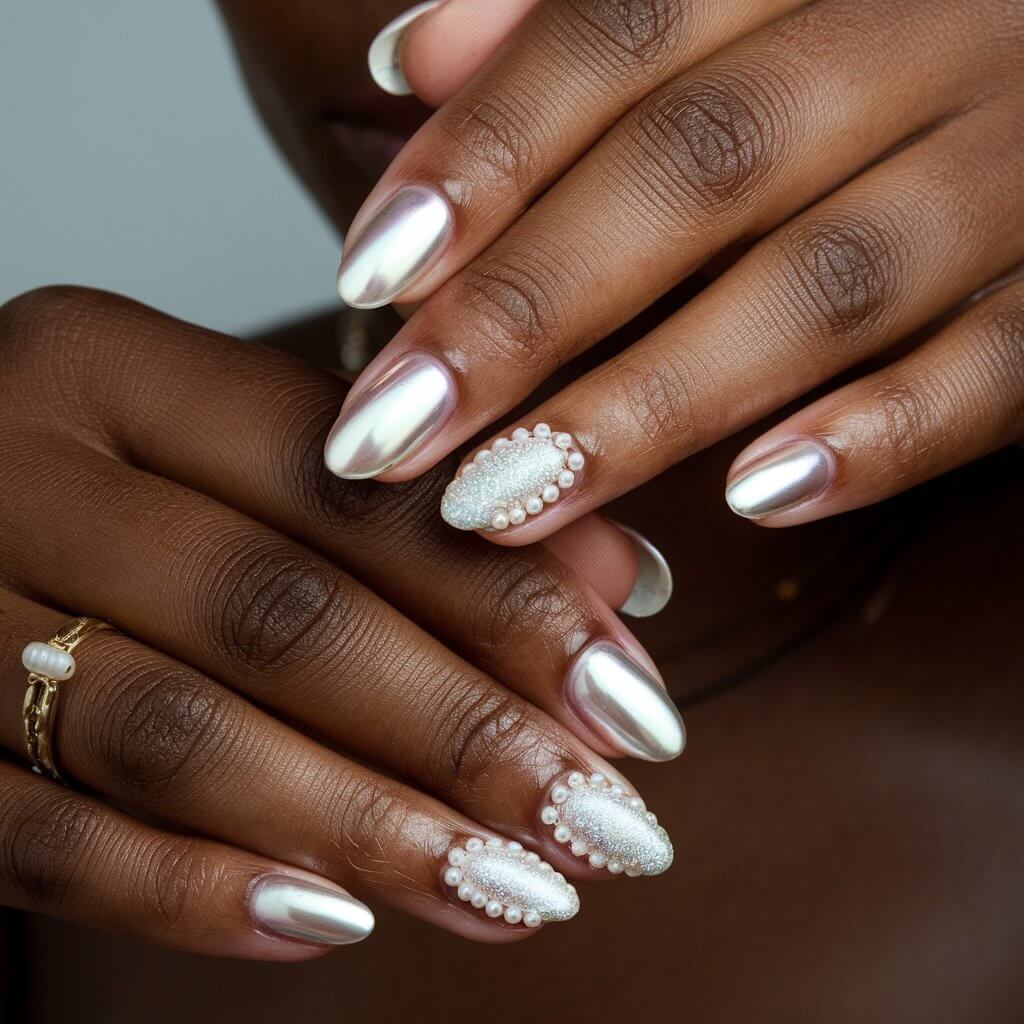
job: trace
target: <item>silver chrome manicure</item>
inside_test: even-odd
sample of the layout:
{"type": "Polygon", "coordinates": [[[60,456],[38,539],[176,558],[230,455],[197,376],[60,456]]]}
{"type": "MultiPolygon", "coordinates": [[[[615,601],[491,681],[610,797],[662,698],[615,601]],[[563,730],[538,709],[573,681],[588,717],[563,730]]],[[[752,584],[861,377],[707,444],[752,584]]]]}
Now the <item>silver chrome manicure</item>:
{"type": "Polygon", "coordinates": [[[395,192],[372,217],[343,256],[338,275],[338,290],[342,299],[350,306],[367,309],[384,306],[409,287],[433,260],[448,239],[452,228],[452,213],[448,202],[434,190],[421,185],[408,185],[395,192]]]}
{"type": "Polygon", "coordinates": [[[405,35],[412,23],[429,11],[439,6],[441,0],[430,0],[415,6],[386,25],[372,42],[368,55],[368,63],[371,74],[376,84],[387,93],[396,96],[412,95],[412,90],[404,75],[401,64],[401,48],[405,35]]]}
{"type": "Polygon", "coordinates": [[[450,373],[437,359],[424,353],[411,353],[402,359],[362,392],[343,410],[328,437],[325,447],[325,462],[332,473],[346,479],[367,479],[387,471],[411,455],[443,427],[455,408],[456,392],[450,373]]]}
{"type": "Polygon", "coordinates": [[[266,876],[257,882],[250,895],[250,911],[258,926],[279,935],[319,944],[336,945],[355,943],[364,939],[373,931],[375,920],[370,908],[342,891],[283,874],[266,876]]]}
{"type": "Polygon", "coordinates": [[[674,853],[670,837],[638,795],[600,773],[586,775],[576,770],[552,786],[548,795],[549,802],[541,811],[541,821],[552,828],[555,841],[567,846],[574,856],[586,859],[593,869],[605,869],[614,874],[624,873],[630,877],[658,875],[668,869],[673,862],[674,853]]]}
{"type": "Polygon", "coordinates": [[[684,724],[676,707],[660,684],[617,645],[609,641],[597,641],[586,648],[576,657],[566,680],[566,695],[569,704],[591,730],[624,754],[650,761],[667,761],[679,756],[685,747],[686,737],[684,724]]]}
{"type": "Polygon", "coordinates": [[[632,617],[642,618],[656,615],[664,609],[670,600],[673,592],[673,577],[667,561],[658,549],[638,532],[620,523],[615,523],[617,527],[630,538],[636,552],[637,568],[636,579],[631,593],[619,611],[632,617]]]}
{"type": "Polygon", "coordinates": [[[786,511],[814,497],[826,488],[834,475],[834,458],[824,446],[808,440],[800,440],[770,451],[743,468],[727,487],[726,500],[732,510],[743,517],[755,519],[786,511]]]}

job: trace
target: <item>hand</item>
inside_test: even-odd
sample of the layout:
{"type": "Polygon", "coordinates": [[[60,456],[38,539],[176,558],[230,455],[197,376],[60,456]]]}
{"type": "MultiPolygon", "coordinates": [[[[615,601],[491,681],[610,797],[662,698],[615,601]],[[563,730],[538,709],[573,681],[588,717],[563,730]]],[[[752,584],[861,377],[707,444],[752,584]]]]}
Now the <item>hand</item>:
{"type": "Polygon", "coordinates": [[[664,870],[672,856],[666,835],[629,796],[581,785],[557,812],[546,811],[569,772],[602,773],[613,785],[627,785],[593,750],[661,761],[681,752],[683,728],[647,657],[595,591],[542,547],[510,557],[443,528],[432,513],[445,479],[439,472],[403,489],[341,483],[324,470],[319,453],[344,385],[283,355],[200,330],[111,295],[51,288],[19,298],[0,310],[0,689],[0,746],[11,759],[25,756],[20,707],[27,680],[18,656],[29,641],[47,641],[72,614],[108,620],[116,629],[91,635],[75,652],[77,670],[59,689],[54,747],[61,774],[78,788],[65,789],[11,760],[0,760],[0,903],[112,927],[192,952],[277,960],[305,959],[370,932],[373,916],[347,889],[481,941],[505,941],[529,934],[530,925],[571,916],[577,905],[570,879],[664,870]],[[507,847],[500,853],[448,854],[498,834],[536,849],[556,870],[507,847]],[[485,888],[481,864],[508,857],[504,890],[494,875],[486,907],[470,905],[485,888]],[[621,849],[624,821],[633,846],[621,849]]]}
{"type": "Polygon", "coordinates": [[[459,482],[444,508],[449,521],[511,546],[539,540],[699,450],[826,384],[829,389],[740,453],[729,475],[728,500],[737,513],[777,527],[868,505],[1008,443],[1024,432],[1024,286],[1011,277],[1024,256],[1024,12],[1019,2],[932,0],[922,3],[775,0],[760,2],[550,0],[513,6],[523,20],[493,57],[498,38],[480,32],[479,4],[450,0],[412,23],[400,53],[405,76],[428,100],[445,103],[394,161],[352,225],[339,276],[341,294],[352,304],[423,303],[352,390],[327,448],[327,462],[338,475],[408,481],[514,408],[556,369],[641,312],[697,268],[737,245],[753,247],[695,299],[666,317],[641,340],[505,428],[549,425],[580,449],[561,490],[545,463],[551,505],[521,470],[540,446],[529,440],[502,456],[503,479],[490,472],[484,487],[459,482]],[[403,387],[419,428],[371,449],[361,442],[371,426],[379,431],[394,387],[403,387]],[[990,292],[963,314],[960,306],[981,290],[990,292]],[[437,391],[421,386],[430,366],[437,391]]]}

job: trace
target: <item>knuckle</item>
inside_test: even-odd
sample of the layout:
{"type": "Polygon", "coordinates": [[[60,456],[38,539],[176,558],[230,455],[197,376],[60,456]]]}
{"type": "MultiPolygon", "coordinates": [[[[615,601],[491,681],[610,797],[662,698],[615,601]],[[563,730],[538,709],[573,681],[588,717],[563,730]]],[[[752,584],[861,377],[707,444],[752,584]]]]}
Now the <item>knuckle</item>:
{"type": "Polygon", "coordinates": [[[932,451],[945,440],[940,425],[948,419],[949,400],[940,382],[918,375],[911,379],[894,373],[884,383],[874,397],[873,407],[878,427],[872,431],[876,446],[882,449],[873,461],[896,479],[915,476],[928,464],[932,451]]]}
{"type": "Polygon", "coordinates": [[[4,853],[0,860],[0,870],[12,888],[27,895],[33,901],[51,907],[59,907],[74,897],[73,886],[76,866],[85,860],[85,852],[102,828],[102,816],[98,809],[85,800],[59,791],[40,799],[35,796],[29,803],[15,803],[0,814],[0,832],[4,853]]]}
{"type": "Polygon", "coordinates": [[[139,867],[135,874],[137,881],[134,893],[143,920],[151,926],[156,922],[161,930],[171,930],[179,935],[190,930],[189,923],[195,921],[195,927],[202,928],[206,916],[200,909],[209,905],[218,887],[218,880],[222,873],[189,840],[176,837],[160,837],[140,851],[139,867]]]}
{"type": "Polygon", "coordinates": [[[678,50],[693,4],[684,0],[568,0],[566,5],[575,34],[589,53],[597,57],[603,65],[616,72],[658,67],[668,62],[678,50]]]}
{"type": "Polygon", "coordinates": [[[985,366],[985,375],[998,398],[992,403],[999,421],[998,426],[1000,433],[1010,438],[1019,437],[1024,426],[1024,288],[1019,288],[982,316],[980,327],[979,357],[985,366]]]}
{"type": "Polygon", "coordinates": [[[561,362],[557,327],[561,320],[566,271],[537,252],[518,251],[509,258],[492,256],[469,268],[458,278],[450,298],[452,318],[469,326],[475,343],[485,346],[484,356],[520,366],[524,362],[542,376],[552,372],[561,362]]]}
{"type": "Polygon", "coordinates": [[[638,176],[669,206],[695,202],[700,212],[719,210],[749,199],[775,163],[788,131],[789,112],[784,90],[764,70],[758,78],[746,73],[733,72],[689,79],[665,89],[639,108],[635,116],[626,121],[626,130],[638,176]]]}
{"type": "Polygon", "coordinates": [[[781,291],[794,316],[813,336],[824,335],[827,341],[855,338],[878,328],[886,315],[892,311],[905,284],[908,259],[908,246],[903,234],[890,218],[833,213],[790,228],[776,240],[780,261],[781,291]]]}
{"type": "MultiPolygon", "coordinates": [[[[161,801],[186,790],[213,768],[226,743],[234,739],[237,725],[230,711],[228,699],[194,673],[171,666],[148,666],[129,668],[100,712],[100,726],[92,732],[99,762],[124,790],[161,801]]],[[[111,671],[120,671],[114,662],[111,671]]]]}
{"type": "Polygon", "coordinates": [[[382,776],[354,774],[336,790],[333,805],[325,809],[323,817],[330,837],[331,859],[349,871],[361,875],[366,883],[372,886],[376,875],[383,882],[387,864],[400,861],[399,853],[410,830],[407,826],[412,810],[398,792],[396,785],[382,776]]]}
{"type": "Polygon", "coordinates": [[[70,286],[46,286],[17,296],[0,307],[0,348],[9,371],[22,361],[33,367],[41,363],[66,362],[73,348],[94,319],[106,296],[88,289],[70,286]]]}
{"type": "Polygon", "coordinates": [[[217,570],[214,584],[206,590],[206,608],[201,612],[218,656],[253,674],[264,684],[277,675],[287,676],[298,663],[307,666],[329,657],[338,648],[356,613],[350,581],[325,563],[288,545],[268,541],[260,548],[248,543],[229,553],[217,570]]]}

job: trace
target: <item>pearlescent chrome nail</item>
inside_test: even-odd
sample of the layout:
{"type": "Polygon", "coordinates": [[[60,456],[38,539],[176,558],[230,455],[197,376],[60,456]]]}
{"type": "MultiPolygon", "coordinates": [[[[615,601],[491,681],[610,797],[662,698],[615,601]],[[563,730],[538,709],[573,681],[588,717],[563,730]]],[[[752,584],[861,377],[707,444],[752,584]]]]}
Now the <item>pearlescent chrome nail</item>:
{"type": "Polygon", "coordinates": [[[371,74],[376,84],[387,93],[397,96],[409,95],[413,92],[404,75],[401,65],[401,49],[405,35],[412,23],[429,11],[439,6],[441,0],[429,0],[415,6],[386,25],[372,42],[368,55],[368,63],[371,74]]]}
{"type": "Polygon", "coordinates": [[[341,890],[315,884],[309,881],[282,874],[266,876],[257,882],[250,895],[250,913],[261,928],[279,935],[319,944],[336,945],[355,943],[364,939],[373,931],[375,920],[369,908],[341,890]]]}
{"type": "Polygon", "coordinates": [[[637,573],[633,588],[625,603],[618,610],[629,616],[641,618],[655,615],[663,610],[671,598],[673,591],[673,579],[670,567],[661,552],[638,532],[620,523],[616,523],[617,527],[629,537],[636,553],[637,573]]]}
{"type": "Polygon", "coordinates": [[[656,816],[647,809],[642,799],[624,786],[596,772],[588,777],[577,770],[554,784],[548,794],[549,803],[541,810],[541,821],[552,828],[555,841],[568,846],[574,856],[585,859],[594,870],[605,869],[614,874],[624,873],[630,877],[659,875],[670,867],[674,858],[673,846],[665,829],[659,825],[656,816]]]}
{"type": "Polygon", "coordinates": [[[650,761],[667,761],[682,754],[686,740],[685,727],[676,707],[659,683],[613,642],[597,640],[577,656],[570,669],[566,683],[567,702],[591,730],[624,754],[650,761]]]}
{"type": "Polygon", "coordinates": [[[454,847],[447,855],[448,865],[443,874],[445,884],[456,891],[458,898],[494,919],[502,918],[506,923],[534,928],[545,922],[565,921],[575,916],[579,909],[579,899],[575,888],[536,853],[525,851],[520,843],[493,837],[485,841],[473,836],[461,847],[454,847]]]}
{"type": "Polygon", "coordinates": [[[429,438],[439,431],[454,411],[456,400],[456,390],[449,371],[436,359],[424,353],[412,353],[403,358],[358,395],[343,410],[328,437],[325,447],[325,462],[332,473],[346,479],[364,479],[376,476],[394,467],[412,454],[429,438]]]}
{"type": "Polygon", "coordinates": [[[478,451],[472,461],[463,466],[446,490],[441,507],[442,518],[456,529],[500,531],[521,523],[558,501],[563,493],[577,485],[586,457],[576,448],[571,434],[553,431],[547,424],[539,423],[531,430],[519,427],[508,437],[497,438],[490,447],[478,451]]]}
{"type": "Polygon", "coordinates": [[[348,305],[358,308],[375,308],[386,305],[408,288],[433,260],[450,236],[452,225],[452,213],[448,202],[431,188],[410,184],[395,192],[372,217],[343,256],[338,275],[338,293],[348,305]]]}
{"type": "Polygon", "coordinates": [[[743,467],[727,487],[726,501],[734,512],[747,518],[756,519],[788,510],[816,496],[826,488],[834,475],[834,458],[824,445],[802,439],[771,451],[743,467]]]}

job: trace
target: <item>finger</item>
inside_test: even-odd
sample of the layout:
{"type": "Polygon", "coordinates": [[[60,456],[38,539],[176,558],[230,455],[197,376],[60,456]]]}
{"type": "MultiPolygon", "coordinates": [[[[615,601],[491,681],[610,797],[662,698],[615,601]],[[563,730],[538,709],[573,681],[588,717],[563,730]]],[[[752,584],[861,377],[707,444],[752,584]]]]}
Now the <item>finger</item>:
{"type": "MultiPolygon", "coordinates": [[[[522,922],[494,921],[456,898],[442,882],[449,851],[464,845],[468,837],[491,838],[478,824],[411,789],[341,757],[286,726],[194,670],[114,632],[91,637],[78,658],[74,678],[60,685],[56,747],[63,775],[127,806],[192,831],[313,871],[396,908],[463,935],[486,941],[504,941],[523,936],[522,922]]],[[[8,654],[0,671],[0,691],[5,697],[0,715],[0,741],[13,751],[20,745],[19,698],[26,682],[14,655],[20,638],[53,636],[62,616],[13,597],[4,597],[0,649],[8,654]]],[[[571,908],[576,899],[570,887],[551,872],[553,893],[571,908]]],[[[522,908],[558,917],[557,908],[538,905],[522,908]]]]}
{"type": "Polygon", "coordinates": [[[359,941],[371,932],[374,920],[368,909],[324,878],[236,849],[200,839],[171,834],[141,824],[93,799],[69,790],[0,759],[0,904],[127,933],[153,943],[193,953],[272,961],[302,961],[322,954],[328,946],[359,941]]]}
{"type": "Polygon", "coordinates": [[[677,0],[659,4],[595,5],[566,0],[551,0],[536,7],[489,65],[423,127],[399,155],[351,225],[339,274],[339,292],[348,303],[365,308],[400,301],[420,301],[502,232],[540,193],[624,113],[661,82],[733,39],[797,4],[797,0],[709,4],[677,0]],[[567,85],[565,66],[572,59],[573,77],[567,85]]]}
{"type": "Polygon", "coordinates": [[[1024,243],[1015,193],[1024,186],[1024,166],[1009,139],[1020,139],[1021,117],[1019,103],[975,110],[946,124],[875,167],[770,236],[680,312],[620,356],[570,386],[532,414],[531,419],[560,424],[578,440],[589,439],[596,456],[587,458],[584,481],[541,515],[488,538],[502,544],[528,544],[635,487],[694,452],[725,437],[917,331],[1024,258],[1024,243]]]}
{"type": "Polygon", "coordinates": [[[374,81],[389,94],[401,96],[415,93],[430,106],[438,107],[467,82],[486,61],[538,0],[505,0],[498,5],[472,0],[432,0],[414,6],[387,24],[374,39],[367,59],[374,81]]]}
{"type": "Polygon", "coordinates": [[[770,431],[739,456],[730,475],[727,497],[734,511],[768,526],[786,526],[807,522],[878,502],[1024,438],[1024,284],[1017,282],[996,292],[909,355],[884,368],[821,399],[770,431]]]}
{"type": "MultiPolygon", "coordinates": [[[[959,107],[971,82],[960,53],[952,53],[932,23],[949,4],[859,6],[851,13],[845,0],[830,0],[759,31],[667,84],[629,112],[592,151],[468,268],[424,304],[355,384],[328,442],[326,460],[334,472],[397,481],[415,476],[528,397],[555,369],[626,322],[714,254],[742,239],[760,236],[904,140],[959,107]],[[371,424],[381,424],[397,390],[407,396],[406,416],[423,413],[417,445],[399,461],[370,460],[357,442],[371,424]],[[894,60],[889,48],[875,42],[882,17],[895,38],[913,35],[938,76],[935,88],[920,89],[917,65],[894,60]],[[410,366],[432,366],[439,397],[431,405],[423,371],[414,377],[410,366]],[[899,99],[879,106],[881,91],[899,99]],[[856,67],[856,74],[837,74],[836,67],[856,67]]],[[[947,21],[965,20],[962,46],[969,52],[981,45],[977,18],[946,12],[947,21]]],[[[558,430],[576,433],[566,421],[538,417],[558,430]]],[[[608,435],[594,435],[594,446],[610,444],[608,435]]]]}

